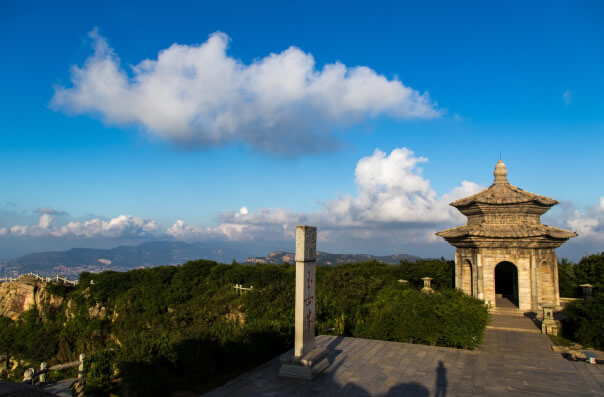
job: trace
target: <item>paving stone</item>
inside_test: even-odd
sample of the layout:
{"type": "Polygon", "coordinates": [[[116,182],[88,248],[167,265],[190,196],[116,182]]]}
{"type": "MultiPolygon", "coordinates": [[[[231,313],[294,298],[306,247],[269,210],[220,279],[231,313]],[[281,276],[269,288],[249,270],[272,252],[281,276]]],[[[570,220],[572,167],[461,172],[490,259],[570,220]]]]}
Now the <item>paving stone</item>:
{"type": "Polygon", "coordinates": [[[604,366],[567,361],[559,354],[552,354],[550,339],[542,335],[489,329],[485,335],[483,344],[478,351],[472,351],[353,338],[320,336],[316,339],[318,347],[327,347],[330,366],[314,380],[309,382],[297,381],[278,377],[279,362],[276,358],[206,394],[209,397],[264,396],[308,396],[317,397],[338,396],[349,397],[416,396],[421,397],[436,396],[446,384],[446,397],[461,396],[481,397],[486,396],[595,396],[604,397],[604,366]],[[440,362],[445,371],[438,372],[440,362]]]}

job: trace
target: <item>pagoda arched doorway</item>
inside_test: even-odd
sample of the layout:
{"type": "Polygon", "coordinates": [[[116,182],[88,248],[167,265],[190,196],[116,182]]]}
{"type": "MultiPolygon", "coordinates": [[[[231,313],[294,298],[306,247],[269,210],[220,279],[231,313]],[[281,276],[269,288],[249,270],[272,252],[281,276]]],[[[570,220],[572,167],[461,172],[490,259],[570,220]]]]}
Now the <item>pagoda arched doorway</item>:
{"type": "Polygon", "coordinates": [[[495,269],[495,282],[496,306],[511,307],[510,303],[517,307],[519,306],[518,291],[518,271],[516,266],[512,262],[505,261],[498,263],[495,269]]]}

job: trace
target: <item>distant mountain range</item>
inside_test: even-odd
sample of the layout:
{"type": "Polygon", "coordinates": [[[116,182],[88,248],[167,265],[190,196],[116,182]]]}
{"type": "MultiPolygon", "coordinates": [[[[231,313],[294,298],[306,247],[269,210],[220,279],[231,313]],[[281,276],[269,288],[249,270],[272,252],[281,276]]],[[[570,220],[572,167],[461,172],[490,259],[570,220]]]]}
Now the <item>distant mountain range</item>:
{"type": "MultiPolygon", "coordinates": [[[[317,265],[336,265],[346,263],[350,263],[375,260],[389,264],[398,264],[403,260],[409,261],[413,262],[421,258],[415,256],[404,254],[398,254],[386,256],[377,256],[366,254],[334,254],[322,252],[317,252],[317,265]]],[[[243,263],[246,264],[254,264],[265,263],[270,264],[295,263],[294,254],[282,251],[275,251],[264,257],[251,257],[246,259],[243,263]]]]}
{"type": "Polygon", "coordinates": [[[135,246],[121,246],[111,249],[74,248],[67,251],[32,253],[7,262],[8,267],[18,267],[20,272],[57,273],[74,273],[73,269],[79,273],[79,271],[126,270],[134,268],[164,265],[181,264],[190,260],[205,259],[228,263],[237,258],[244,258],[250,253],[227,245],[220,245],[209,242],[186,243],[180,242],[159,241],[157,242],[148,242],[135,246]]]}
{"type": "MultiPolygon", "coordinates": [[[[97,272],[107,270],[127,271],[134,268],[181,264],[190,260],[206,259],[229,264],[233,260],[242,261],[246,264],[266,263],[271,264],[294,263],[294,254],[283,251],[277,251],[263,257],[250,257],[250,253],[258,250],[259,246],[252,249],[245,245],[238,245],[234,243],[208,242],[187,243],[183,242],[157,241],[148,242],[135,246],[121,246],[110,249],[75,248],[64,251],[32,253],[7,262],[0,266],[0,273],[20,274],[30,272],[34,272],[43,275],[50,275],[59,274],[77,276],[81,271],[97,272]]],[[[332,254],[318,251],[317,260],[318,265],[334,265],[345,263],[374,260],[396,265],[402,260],[416,261],[418,257],[404,254],[385,256],[376,256],[364,254],[332,254]]]]}

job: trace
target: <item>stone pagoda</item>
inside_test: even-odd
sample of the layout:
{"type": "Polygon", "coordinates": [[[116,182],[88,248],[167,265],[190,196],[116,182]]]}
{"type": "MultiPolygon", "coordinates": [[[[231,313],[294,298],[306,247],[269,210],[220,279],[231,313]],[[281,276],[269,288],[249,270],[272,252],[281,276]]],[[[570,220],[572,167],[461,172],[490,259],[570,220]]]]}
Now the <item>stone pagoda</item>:
{"type": "Polygon", "coordinates": [[[457,248],[455,256],[455,282],[457,288],[494,306],[509,307],[516,307],[523,311],[539,312],[543,303],[559,304],[558,271],[557,259],[554,249],[560,246],[570,238],[578,235],[573,232],[541,224],[540,217],[559,201],[525,191],[510,184],[507,179],[507,170],[505,165],[500,159],[494,170],[494,183],[488,188],[476,194],[456,201],[450,204],[469,218],[467,224],[435,233],[457,248]]]}

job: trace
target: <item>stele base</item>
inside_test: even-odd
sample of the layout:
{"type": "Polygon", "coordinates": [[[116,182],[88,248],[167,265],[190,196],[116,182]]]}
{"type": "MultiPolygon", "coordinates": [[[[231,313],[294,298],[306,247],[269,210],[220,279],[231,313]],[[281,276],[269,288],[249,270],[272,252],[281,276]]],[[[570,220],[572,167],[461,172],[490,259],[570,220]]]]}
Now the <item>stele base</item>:
{"type": "Polygon", "coordinates": [[[311,380],[330,365],[326,356],[327,352],[327,348],[316,348],[301,357],[294,356],[289,353],[280,357],[281,365],[278,376],[304,380],[311,380]]]}

